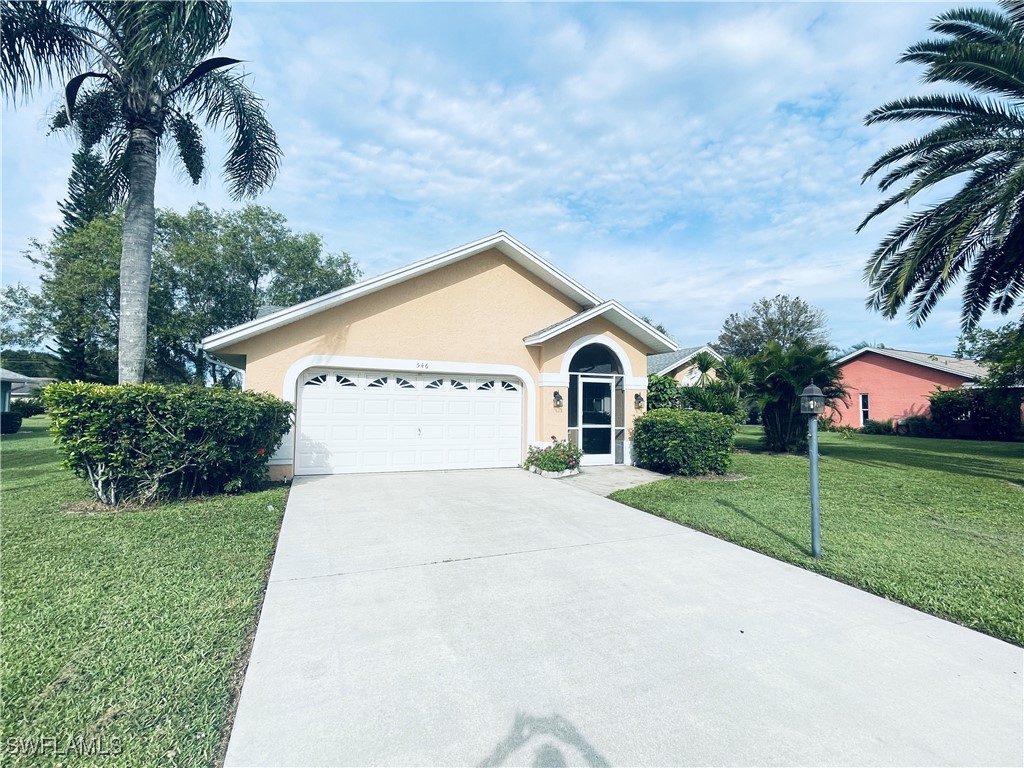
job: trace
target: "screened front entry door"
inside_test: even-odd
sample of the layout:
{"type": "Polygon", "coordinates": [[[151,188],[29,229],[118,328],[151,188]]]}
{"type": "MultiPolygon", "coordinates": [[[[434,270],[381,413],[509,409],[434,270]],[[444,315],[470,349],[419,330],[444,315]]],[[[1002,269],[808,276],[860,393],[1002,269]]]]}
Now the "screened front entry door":
{"type": "Polygon", "coordinates": [[[582,375],[579,380],[580,390],[578,400],[579,414],[578,421],[581,431],[581,447],[583,451],[582,464],[604,464],[613,463],[614,431],[613,419],[615,391],[612,381],[608,378],[589,378],[582,375]]]}

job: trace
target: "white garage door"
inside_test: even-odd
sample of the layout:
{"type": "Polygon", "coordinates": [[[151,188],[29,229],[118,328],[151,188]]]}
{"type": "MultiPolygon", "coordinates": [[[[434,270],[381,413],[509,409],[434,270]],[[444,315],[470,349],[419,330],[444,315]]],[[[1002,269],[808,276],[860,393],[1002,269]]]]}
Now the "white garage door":
{"type": "Polygon", "coordinates": [[[295,474],[324,474],[441,469],[511,467],[522,463],[522,384],[518,380],[493,376],[476,376],[333,370],[307,371],[299,381],[298,436],[295,464],[295,474]]]}

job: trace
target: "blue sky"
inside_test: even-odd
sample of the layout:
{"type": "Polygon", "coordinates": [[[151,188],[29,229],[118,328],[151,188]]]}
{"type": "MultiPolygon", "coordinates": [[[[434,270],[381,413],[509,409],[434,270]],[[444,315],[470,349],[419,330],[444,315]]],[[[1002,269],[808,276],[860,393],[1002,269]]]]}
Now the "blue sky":
{"type": "MultiPolygon", "coordinates": [[[[826,309],[835,346],[843,348],[863,340],[903,348],[950,354],[957,344],[959,304],[955,295],[944,300],[921,330],[865,311],[862,268],[877,242],[902,214],[878,221],[858,236],[854,228],[881,197],[872,184],[860,184],[862,171],[887,148],[920,132],[923,126],[863,127],[863,115],[888,100],[924,91],[917,66],[895,64],[907,46],[927,36],[927,22],[950,3],[820,3],[384,4],[244,2],[234,4],[234,28],[222,54],[245,59],[252,87],[263,96],[285,154],[275,187],[256,201],[284,213],[293,229],[320,233],[330,252],[348,251],[369,276],[504,229],[590,288],[664,324],[681,345],[714,341],[726,317],[767,296],[788,292],[826,309]]],[[[57,102],[56,92],[3,110],[3,283],[36,283],[34,268],[21,255],[32,238],[44,239],[60,219],[57,202],[64,197],[73,143],[69,137],[46,136],[46,114],[57,102]]],[[[156,205],[183,211],[200,200],[215,208],[235,207],[215,172],[194,188],[170,162],[163,162],[156,205]]],[[[211,135],[209,166],[214,172],[224,145],[211,135]]]]}

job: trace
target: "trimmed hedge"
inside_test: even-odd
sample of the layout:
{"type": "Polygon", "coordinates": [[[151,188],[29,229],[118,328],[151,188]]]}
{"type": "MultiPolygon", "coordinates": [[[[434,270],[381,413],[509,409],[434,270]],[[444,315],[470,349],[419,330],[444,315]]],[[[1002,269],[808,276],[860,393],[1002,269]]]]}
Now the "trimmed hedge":
{"type": "Polygon", "coordinates": [[[633,432],[633,455],[636,464],[659,472],[687,475],[724,474],[730,465],[735,437],[735,419],[722,414],[668,409],[651,410],[635,420],[633,432]]]}
{"type": "Polygon", "coordinates": [[[894,434],[893,419],[879,420],[874,420],[868,419],[860,429],[860,433],[870,435],[889,435],[894,434]]]}
{"type": "Polygon", "coordinates": [[[268,461],[289,428],[293,407],[279,398],[259,393],[193,386],[121,385],[117,386],[61,382],[46,387],[42,397],[52,420],[51,429],[66,466],[89,480],[98,500],[106,504],[147,503],[160,498],[175,498],[254,489],[264,480],[268,461]]]}
{"type": "Polygon", "coordinates": [[[0,412],[0,434],[13,434],[18,432],[22,425],[23,417],[19,414],[12,411],[0,412]]]}
{"type": "Polygon", "coordinates": [[[10,405],[10,411],[14,413],[18,414],[24,418],[29,418],[46,413],[41,401],[37,398],[32,398],[27,400],[13,400],[10,405]]]}

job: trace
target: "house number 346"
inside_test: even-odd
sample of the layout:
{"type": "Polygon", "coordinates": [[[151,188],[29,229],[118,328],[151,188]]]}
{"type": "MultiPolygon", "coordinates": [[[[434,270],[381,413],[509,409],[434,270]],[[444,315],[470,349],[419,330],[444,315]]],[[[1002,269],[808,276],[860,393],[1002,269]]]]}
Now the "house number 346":
{"type": "Polygon", "coordinates": [[[419,362],[415,365],[417,369],[425,370],[429,369],[429,364],[426,362],[419,362]]]}

